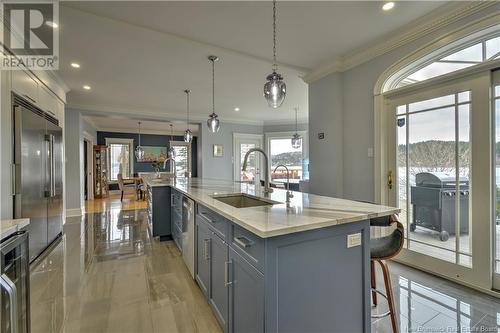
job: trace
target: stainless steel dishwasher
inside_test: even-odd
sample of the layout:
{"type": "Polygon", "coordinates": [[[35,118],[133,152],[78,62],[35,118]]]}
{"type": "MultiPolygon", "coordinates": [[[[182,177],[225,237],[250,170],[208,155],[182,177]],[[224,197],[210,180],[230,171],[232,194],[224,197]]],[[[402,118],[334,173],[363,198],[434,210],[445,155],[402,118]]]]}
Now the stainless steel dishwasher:
{"type": "Polygon", "coordinates": [[[194,279],[194,265],[195,255],[194,251],[195,243],[194,227],[195,219],[195,205],[194,201],[183,195],[182,214],[182,253],[183,259],[185,263],[188,268],[193,279],[194,279]]]}

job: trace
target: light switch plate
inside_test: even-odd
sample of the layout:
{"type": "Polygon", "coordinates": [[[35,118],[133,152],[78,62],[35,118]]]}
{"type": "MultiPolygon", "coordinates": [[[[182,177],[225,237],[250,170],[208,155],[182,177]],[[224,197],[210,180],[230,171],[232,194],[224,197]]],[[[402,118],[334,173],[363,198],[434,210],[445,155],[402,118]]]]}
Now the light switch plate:
{"type": "Polygon", "coordinates": [[[362,237],[361,233],[357,233],[355,234],[351,234],[347,235],[347,248],[349,248],[359,246],[361,245],[362,237]]]}

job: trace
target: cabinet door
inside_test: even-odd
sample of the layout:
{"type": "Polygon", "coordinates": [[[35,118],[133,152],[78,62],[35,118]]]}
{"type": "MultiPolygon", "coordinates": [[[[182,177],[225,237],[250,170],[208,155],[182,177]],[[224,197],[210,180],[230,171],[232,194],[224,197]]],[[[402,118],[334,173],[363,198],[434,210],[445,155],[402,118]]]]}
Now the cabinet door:
{"type": "Polygon", "coordinates": [[[226,272],[227,274],[228,252],[228,245],[218,236],[215,233],[211,232],[210,243],[210,261],[211,265],[210,270],[210,283],[209,302],[214,312],[216,317],[224,331],[228,332],[228,288],[226,284],[227,280],[226,272]]]}
{"type": "Polygon", "coordinates": [[[58,110],[58,106],[57,99],[45,86],[41,85],[40,86],[38,92],[38,104],[42,110],[43,110],[49,113],[54,117],[58,119],[59,119],[57,114],[58,110]]]}
{"type": "Polygon", "coordinates": [[[208,228],[205,224],[201,223],[196,223],[196,237],[197,241],[196,259],[197,265],[195,277],[197,282],[205,296],[208,298],[209,297],[210,275],[210,232],[208,228]]]}
{"type": "Polygon", "coordinates": [[[21,70],[13,70],[12,73],[12,90],[29,101],[34,104],[38,103],[38,84],[30,75],[25,72],[21,70]]]}
{"type": "Polygon", "coordinates": [[[264,304],[265,300],[264,291],[264,276],[255,268],[251,265],[242,257],[232,249],[230,248],[229,258],[230,266],[230,276],[231,284],[229,290],[229,322],[230,332],[240,333],[241,332],[264,332],[264,304]]]}

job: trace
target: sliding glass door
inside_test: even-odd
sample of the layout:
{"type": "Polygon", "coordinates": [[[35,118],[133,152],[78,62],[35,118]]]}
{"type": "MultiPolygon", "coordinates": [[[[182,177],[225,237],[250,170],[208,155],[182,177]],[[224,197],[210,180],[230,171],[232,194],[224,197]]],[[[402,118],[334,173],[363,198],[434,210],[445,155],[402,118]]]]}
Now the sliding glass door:
{"type": "Polygon", "coordinates": [[[489,104],[490,72],[448,83],[435,85],[402,93],[395,92],[389,99],[389,157],[388,192],[391,204],[402,208],[400,216],[405,226],[405,246],[400,258],[409,264],[483,288],[491,288],[491,219],[490,184],[491,160],[490,111],[489,104]]]}

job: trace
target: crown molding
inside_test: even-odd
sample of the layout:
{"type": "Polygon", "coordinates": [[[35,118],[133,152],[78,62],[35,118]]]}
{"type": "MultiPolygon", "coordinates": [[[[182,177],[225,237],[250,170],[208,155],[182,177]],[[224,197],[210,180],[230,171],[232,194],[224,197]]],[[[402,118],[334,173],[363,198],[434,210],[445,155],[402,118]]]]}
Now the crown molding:
{"type": "MultiPolygon", "coordinates": [[[[167,113],[162,109],[131,108],[111,106],[101,105],[93,105],[72,103],[68,103],[66,109],[73,109],[82,113],[82,115],[97,116],[101,116],[105,115],[110,116],[122,116],[131,119],[150,121],[166,121],[176,123],[185,122],[186,117],[186,113],[167,113]]],[[[262,120],[245,119],[230,117],[223,117],[219,116],[221,123],[229,123],[240,124],[257,125],[262,126],[265,122],[262,120]]],[[[190,114],[190,123],[205,123],[208,117],[204,115],[190,114]]]]}
{"type": "MultiPolygon", "coordinates": [[[[287,125],[291,125],[295,126],[295,119],[286,119],[284,120],[268,120],[264,121],[264,126],[272,126],[287,125]]],[[[308,118],[306,117],[299,117],[297,120],[299,126],[304,124],[307,125],[308,123],[308,118]]]]}
{"type": "Polygon", "coordinates": [[[335,72],[343,72],[391,51],[414,41],[422,37],[485,9],[498,4],[498,1],[473,1],[471,2],[452,2],[442,6],[432,13],[415,20],[408,24],[406,29],[395,35],[393,33],[386,35],[375,42],[368,47],[354,51],[337,58],[330,62],[319,66],[301,78],[307,83],[311,83],[335,72]]]}

